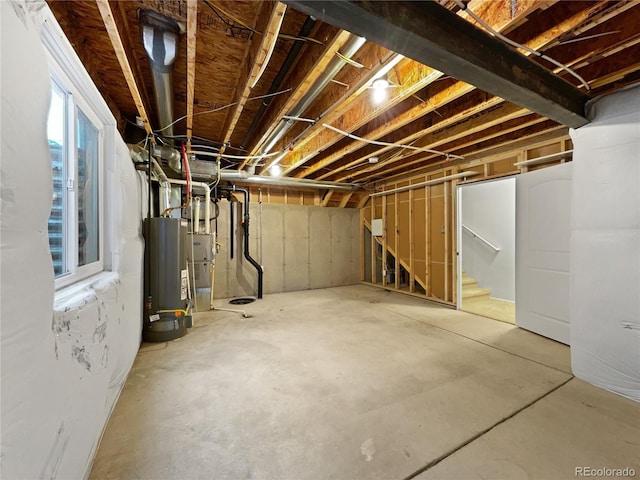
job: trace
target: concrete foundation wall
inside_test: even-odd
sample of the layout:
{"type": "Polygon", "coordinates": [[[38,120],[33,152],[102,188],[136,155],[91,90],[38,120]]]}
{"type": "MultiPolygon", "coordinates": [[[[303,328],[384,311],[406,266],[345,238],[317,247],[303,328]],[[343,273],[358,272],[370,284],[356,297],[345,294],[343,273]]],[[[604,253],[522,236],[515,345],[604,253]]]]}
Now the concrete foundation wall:
{"type": "MultiPolygon", "coordinates": [[[[326,208],[313,206],[269,204],[250,203],[250,253],[264,268],[264,294],[355,284],[359,281],[359,210],[346,208],[326,208]]],[[[235,227],[234,258],[230,259],[230,203],[224,199],[220,204],[220,211],[217,224],[220,250],[216,258],[214,293],[215,298],[228,298],[257,294],[257,273],[243,255],[242,202],[235,203],[235,227]]]]}

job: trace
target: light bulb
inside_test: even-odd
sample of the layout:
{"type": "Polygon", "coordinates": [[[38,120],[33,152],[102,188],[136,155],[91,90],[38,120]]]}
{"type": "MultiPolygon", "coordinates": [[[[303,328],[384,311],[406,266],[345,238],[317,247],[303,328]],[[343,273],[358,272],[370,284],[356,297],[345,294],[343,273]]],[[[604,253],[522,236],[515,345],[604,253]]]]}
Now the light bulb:
{"type": "Polygon", "coordinates": [[[385,101],[387,97],[387,89],[385,88],[374,88],[372,94],[374,103],[379,104],[385,101]]]}
{"type": "Polygon", "coordinates": [[[270,172],[271,176],[276,177],[280,176],[282,171],[280,165],[276,164],[270,167],[270,172]]]}
{"type": "Polygon", "coordinates": [[[389,86],[389,82],[385,77],[381,77],[376,79],[372,82],[372,87],[377,89],[380,88],[386,88],[389,86]]]}

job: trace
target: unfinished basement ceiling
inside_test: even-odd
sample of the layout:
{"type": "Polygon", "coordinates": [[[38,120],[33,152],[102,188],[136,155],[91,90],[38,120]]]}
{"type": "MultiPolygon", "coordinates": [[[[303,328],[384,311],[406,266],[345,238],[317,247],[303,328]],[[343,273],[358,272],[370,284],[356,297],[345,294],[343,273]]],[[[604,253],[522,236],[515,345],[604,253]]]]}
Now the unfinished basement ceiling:
{"type": "MultiPolygon", "coordinates": [[[[258,175],[271,176],[270,166],[278,163],[284,176],[367,185],[448,163],[477,152],[550,131],[568,129],[559,122],[480,89],[367,40],[361,41],[350,33],[299,11],[311,2],[293,0],[285,3],[246,1],[167,1],[159,0],[99,1],[49,1],[50,7],[113,112],[126,141],[137,142],[144,138],[145,130],[135,125],[137,117],[149,116],[149,126],[163,141],[178,144],[190,138],[192,151],[220,152],[223,167],[245,169],[253,164],[258,175]],[[150,9],[182,23],[173,75],[174,138],[163,138],[154,97],[151,72],[141,39],[139,10],[150,9]],[[382,90],[383,99],[376,104],[372,82],[384,74],[390,85],[382,90]],[[139,92],[141,106],[136,106],[135,89],[139,92]],[[190,64],[195,66],[191,81],[188,74],[190,64]],[[118,42],[126,54],[117,56],[118,42]],[[123,73],[122,64],[129,64],[129,73],[123,73]],[[335,66],[335,76],[325,73],[335,66]]],[[[575,75],[530,52],[519,50],[521,55],[551,71],[569,85],[567,89],[586,100],[640,81],[640,1],[472,0],[466,7],[499,33],[569,67],[575,75]],[[585,79],[588,89],[577,77],[585,79]]],[[[382,22],[394,23],[393,12],[402,10],[402,5],[419,13],[420,3],[390,2],[392,8],[382,6],[382,22]]],[[[436,8],[475,23],[456,1],[441,0],[436,8]]],[[[354,9],[388,2],[345,3],[354,9]]],[[[493,45],[487,42],[489,53],[482,58],[490,69],[493,45]]],[[[447,40],[454,43],[463,35],[453,31],[447,40]]],[[[201,160],[215,161],[215,157],[199,156],[201,160]]]]}

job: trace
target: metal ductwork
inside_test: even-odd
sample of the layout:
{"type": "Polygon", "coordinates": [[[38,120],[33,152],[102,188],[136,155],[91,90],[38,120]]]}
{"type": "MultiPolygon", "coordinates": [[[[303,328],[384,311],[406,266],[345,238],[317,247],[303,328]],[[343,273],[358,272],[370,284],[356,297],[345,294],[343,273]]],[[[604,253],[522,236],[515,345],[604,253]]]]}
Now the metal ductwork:
{"type": "MultiPolygon", "coordinates": [[[[267,94],[271,94],[276,92],[296,59],[302,47],[304,42],[296,40],[290,49],[285,60],[277,74],[267,94]]],[[[260,106],[258,111],[254,117],[252,122],[240,145],[241,149],[247,146],[264,115],[273,98],[272,96],[264,99],[260,106]]],[[[306,20],[298,34],[299,37],[307,37],[311,32],[317,20],[310,16],[306,20]]]]}
{"type": "MultiPolygon", "coordinates": [[[[287,113],[287,117],[299,117],[306,110],[313,101],[323,90],[327,85],[340,71],[347,63],[342,57],[336,56],[329,64],[325,70],[299,102],[291,111],[287,113]]],[[[259,155],[267,155],[275,145],[290,128],[293,124],[294,120],[288,119],[282,119],[269,137],[264,142],[259,155]]],[[[340,53],[343,57],[348,58],[352,57],[362,46],[367,39],[354,35],[352,35],[342,48],[340,53]]],[[[254,174],[255,166],[262,160],[258,158],[251,161],[248,165],[250,173],[254,174]]]]}
{"type": "MultiPolygon", "coordinates": [[[[142,40],[150,64],[159,124],[162,135],[169,137],[173,137],[173,129],[172,124],[174,120],[172,74],[177,53],[178,37],[181,30],[179,23],[175,20],[150,10],[139,10],[139,21],[141,26],[142,40]]],[[[169,166],[176,171],[180,171],[180,162],[171,157],[169,161],[169,166]]]]}
{"type": "Polygon", "coordinates": [[[347,183],[335,182],[325,181],[327,182],[306,179],[283,177],[272,177],[256,175],[249,176],[246,171],[230,170],[222,169],[220,179],[226,181],[258,184],[299,188],[309,188],[325,190],[352,191],[359,190],[361,186],[347,183]]]}

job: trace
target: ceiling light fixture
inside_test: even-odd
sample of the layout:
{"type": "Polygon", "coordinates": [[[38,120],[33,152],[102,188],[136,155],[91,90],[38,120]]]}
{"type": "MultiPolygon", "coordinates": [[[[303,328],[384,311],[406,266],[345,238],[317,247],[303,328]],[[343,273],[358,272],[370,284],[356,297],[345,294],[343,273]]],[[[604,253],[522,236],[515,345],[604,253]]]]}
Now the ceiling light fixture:
{"type": "Polygon", "coordinates": [[[381,77],[373,80],[372,85],[373,88],[385,88],[389,87],[390,83],[386,77],[381,77]]]}
{"type": "Polygon", "coordinates": [[[385,74],[384,75],[373,80],[371,86],[373,91],[372,94],[372,98],[374,103],[379,104],[385,101],[387,97],[387,89],[390,85],[390,83],[385,74]]]}
{"type": "Polygon", "coordinates": [[[279,177],[281,175],[282,171],[282,169],[280,165],[279,164],[275,164],[270,167],[270,172],[271,176],[275,177],[279,177]]]}

